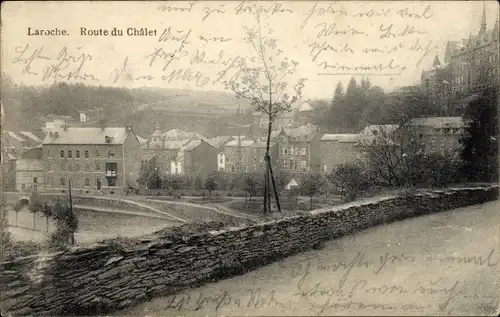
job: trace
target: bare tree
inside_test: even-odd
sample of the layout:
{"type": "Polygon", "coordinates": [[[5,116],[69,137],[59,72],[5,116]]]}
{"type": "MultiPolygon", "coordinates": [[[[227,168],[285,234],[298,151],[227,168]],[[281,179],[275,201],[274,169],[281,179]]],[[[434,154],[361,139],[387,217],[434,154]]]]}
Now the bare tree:
{"type": "Polygon", "coordinates": [[[245,41],[252,47],[252,56],[245,59],[243,65],[227,84],[226,88],[234,92],[238,98],[243,98],[249,101],[255,110],[267,116],[269,121],[268,126],[265,156],[266,168],[264,186],[264,212],[271,211],[270,194],[271,190],[270,183],[272,181],[278,211],[281,211],[278,192],[272,169],[269,149],[271,140],[272,124],[280,114],[291,111],[291,105],[302,97],[302,92],[305,82],[304,78],[296,79],[296,84],[292,87],[288,85],[290,76],[296,73],[298,62],[283,56],[283,52],[278,46],[275,39],[271,37],[273,30],[266,25],[267,34],[263,34],[261,24],[260,15],[256,14],[257,26],[253,28],[244,27],[246,34],[245,41]]]}
{"type": "Polygon", "coordinates": [[[359,141],[359,150],[364,154],[368,168],[374,181],[383,183],[390,186],[408,186],[412,185],[418,171],[419,162],[423,152],[423,145],[418,132],[412,121],[403,116],[398,125],[387,125],[375,126],[373,130],[362,136],[359,141]]]}

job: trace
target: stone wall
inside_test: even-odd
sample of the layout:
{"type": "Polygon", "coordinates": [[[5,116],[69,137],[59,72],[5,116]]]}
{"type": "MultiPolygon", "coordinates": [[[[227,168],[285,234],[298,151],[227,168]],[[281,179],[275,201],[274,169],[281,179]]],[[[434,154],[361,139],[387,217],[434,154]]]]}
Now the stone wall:
{"type": "Polygon", "coordinates": [[[154,237],[133,239],[126,244],[116,242],[85,248],[77,248],[54,254],[24,258],[2,264],[1,306],[5,313],[16,315],[90,315],[126,308],[156,296],[174,293],[185,286],[238,274],[295,253],[312,248],[326,240],[342,236],[382,223],[485,202],[498,199],[498,185],[494,187],[459,189],[400,197],[386,197],[315,211],[309,214],[246,227],[221,229],[208,227],[203,231],[195,224],[158,233],[154,237]]]}

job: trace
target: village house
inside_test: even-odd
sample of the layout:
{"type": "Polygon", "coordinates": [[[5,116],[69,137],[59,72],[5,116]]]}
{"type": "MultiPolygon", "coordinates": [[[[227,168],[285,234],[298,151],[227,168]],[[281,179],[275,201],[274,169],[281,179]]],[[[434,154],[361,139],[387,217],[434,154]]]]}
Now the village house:
{"type": "MultiPolygon", "coordinates": [[[[258,141],[250,145],[250,172],[264,172],[266,167],[265,161],[266,141],[258,141]]],[[[276,166],[278,159],[278,147],[277,143],[271,142],[270,146],[270,150],[271,162],[272,166],[276,166]]]]}
{"type": "Polygon", "coordinates": [[[359,156],[357,145],[359,134],[324,134],[320,140],[320,152],[322,172],[327,173],[331,173],[334,168],[340,165],[355,163],[359,156]]]}
{"type": "Polygon", "coordinates": [[[461,148],[460,139],[461,134],[464,127],[464,123],[461,117],[428,117],[426,118],[415,118],[411,120],[409,125],[415,128],[414,133],[418,135],[419,140],[421,140],[425,153],[436,153],[443,156],[448,155],[457,155],[460,148],[461,148]]]}
{"type": "Polygon", "coordinates": [[[320,140],[321,136],[318,127],[312,124],[308,124],[303,126],[297,127],[282,128],[279,130],[272,132],[271,137],[272,141],[278,144],[278,166],[285,171],[298,173],[299,172],[320,172],[320,140]]]}
{"type": "Polygon", "coordinates": [[[157,123],[154,131],[149,140],[141,146],[141,166],[144,166],[147,162],[152,163],[153,167],[166,174],[185,174],[200,173],[205,174],[217,170],[217,149],[202,135],[195,132],[188,132],[178,129],[173,129],[166,132],[161,132],[159,124],[157,123]]]}
{"type": "Polygon", "coordinates": [[[46,136],[43,142],[43,157],[45,161],[45,191],[64,191],[68,189],[69,180],[74,191],[86,192],[97,191],[111,193],[120,192],[129,186],[133,186],[138,178],[139,168],[139,142],[131,127],[104,127],[100,128],[84,127],[66,127],[62,131],[50,132],[46,136]]]}
{"type": "Polygon", "coordinates": [[[16,182],[15,180],[16,187],[16,191],[21,192],[42,192],[44,189],[45,174],[44,163],[42,156],[42,145],[40,145],[27,149],[20,155],[16,162],[15,166],[16,182]]]}
{"type": "Polygon", "coordinates": [[[251,157],[251,146],[256,142],[253,140],[243,140],[239,139],[234,139],[230,141],[223,145],[219,154],[219,159],[220,159],[218,163],[219,171],[247,173],[251,171],[251,167],[253,166],[253,160],[251,157]]]}
{"type": "Polygon", "coordinates": [[[217,170],[222,172],[225,168],[225,156],[223,152],[223,147],[228,143],[233,140],[235,140],[234,137],[230,136],[218,136],[208,140],[209,143],[216,149],[217,153],[217,170]]]}

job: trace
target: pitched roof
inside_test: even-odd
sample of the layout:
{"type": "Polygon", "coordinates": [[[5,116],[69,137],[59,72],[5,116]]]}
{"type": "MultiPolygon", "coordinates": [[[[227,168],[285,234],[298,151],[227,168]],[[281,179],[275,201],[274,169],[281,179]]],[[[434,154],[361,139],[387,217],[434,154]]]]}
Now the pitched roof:
{"type": "Polygon", "coordinates": [[[106,144],[106,136],[110,137],[110,144],[122,144],[125,140],[128,134],[127,127],[107,127],[103,128],[87,127],[69,127],[64,131],[60,131],[57,137],[54,135],[46,135],[43,144],[106,144]]]}
{"type": "Polygon", "coordinates": [[[254,142],[253,140],[243,140],[240,142],[237,141],[239,140],[233,140],[224,145],[230,147],[235,147],[239,146],[243,147],[247,147],[251,146],[254,142]]]}
{"type": "Polygon", "coordinates": [[[353,143],[358,141],[359,135],[357,134],[325,134],[321,137],[320,141],[337,141],[340,143],[346,143],[353,142],[353,143]]]}
{"type": "Polygon", "coordinates": [[[21,134],[26,137],[38,143],[42,143],[44,141],[38,137],[38,136],[31,132],[27,131],[20,131],[20,135],[21,134]]]}
{"type": "MultiPolygon", "coordinates": [[[[263,141],[258,141],[254,143],[250,146],[252,147],[259,148],[265,148],[267,144],[267,142],[263,141]]],[[[272,142],[270,143],[270,147],[272,147],[276,145],[276,143],[272,142]]]]}
{"type": "Polygon", "coordinates": [[[8,133],[9,137],[10,137],[17,140],[17,141],[21,142],[25,142],[26,140],[18,135],[14,132],[12,131],[8,131],[8,133]]]}
{"type": "Polygon", "coordinates": [[[166,141],[164,142],[162,147],[159,148],[164,149],[176,150],[180,149],[186,144],[191,141],[188,140],[186,141],[166,141]]]}
{"type": "Polygon", "coordinates": [[[148,140],[137,135],[136,136],[140,144],[142,145],[146,144],[148,140]]]}
{"type": "Polygon", "coordinates": [[[309,141],[314,138],[318,131],[317,127],[311,124],[307,124],[296,128],[284,128],[284,132],[288,137],[293,138],[300,138],[304,140],[305,141],[309,141]]]}
{"type": "Polygon", "coordinates": [[[217,136],[206,141],[210,144],[217,149],[221,147],[234,138],[231,136],[217,136]]]}
{"type": "Polygon", "coordinates": [[[202,144],[202,140],[190,140],[189,142],[182,147],[182,150],[188,151],[192,150],[202,144]]]}
{"type": "Polygon", "coordinates": [[[395,131],[400,126],[398,125],[370,125],[366,127],[365,127],[361,133],[359,134],[369,134],[375,132],[381,132],[390,133],[395,131]]]}
{"type": "Polygon", "coordinates": [[[206,139],[204,136],[198,133],[194,132],[187,132],[183,130],[179,129],[171,129],[163,134],[163,137],[168,140],[178,140],[176,141],[191,139],[189,140],[202,139],[206,139]]]}
{"type": "Polygon", "coordinates": [[[425,118],[413,118],[410,120],[410,124],[413,125],[421,126],[442,127],[455,127],[459,128],[464,126],[464,121],[463,123],[462,117],[427,117],[425,118]]]}

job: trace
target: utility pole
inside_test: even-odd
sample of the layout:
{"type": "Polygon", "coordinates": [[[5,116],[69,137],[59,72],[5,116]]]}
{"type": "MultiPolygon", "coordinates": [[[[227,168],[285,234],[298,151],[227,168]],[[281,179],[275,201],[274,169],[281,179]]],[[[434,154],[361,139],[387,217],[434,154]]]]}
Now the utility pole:
{"type": "Polygon", "coordinates": [[[242,156],[241,141],[241,137],[240,124],[241,126],[240,113],[241,105],[239,105],[238,108],[238,119],[237,117],[238,124],[237,128],[238,132],[237,151],[237,156],[238,161],[237,164],[237,169],[238,173],[241,173],[241,166],[242,156]]]}
{"type": "MultiPolygon", "coordinates": [[[[69,197],[70,211],[71,215],[73,215],[73,211],[72,198],[71,181],[71,179],[68,180],[69,190],[69,197]]],[[[71,244],[74,245],[74,233],[72,233],[71,240],[71,244]]]]}

